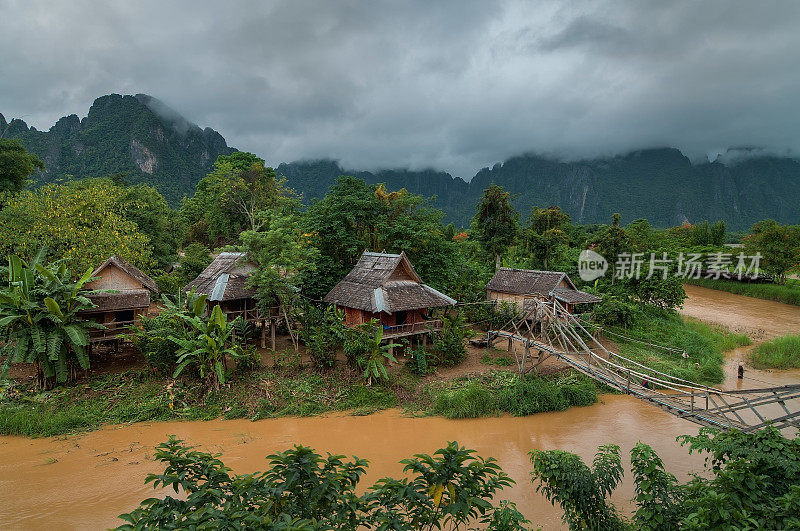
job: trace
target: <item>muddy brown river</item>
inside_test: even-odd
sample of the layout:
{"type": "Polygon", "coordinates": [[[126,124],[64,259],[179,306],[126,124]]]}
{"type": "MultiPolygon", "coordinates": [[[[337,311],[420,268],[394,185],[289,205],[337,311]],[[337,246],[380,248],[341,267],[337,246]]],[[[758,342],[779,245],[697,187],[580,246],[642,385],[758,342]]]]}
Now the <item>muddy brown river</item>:
{"type": "MultiPolygon", "coordinates": [[[[677,435],[697,432],[697,426],[625,395],[605,395],[593,406],[521,418],[501,417],[457,421],[438,418],[408,418],[395,409],[368,416],[333,415],[309,418],[284,418],[251,422],[245,420],[140,424],[108,427],[82,435],[35,440],[0,436],[0,529],[95,529],[111,527],[121,522],[115,517],[134,508],[140,500],[154,493],[142,483],[146,474],[161,469],[151,458],[153,447],[172,433],[208,450],[224,453],[224,461],[238,473],[265,469],[265,455],[301,443],[323,451],[365,457],[371,462],[364,486],[386,475],[400,476],[402,468],[398,461],[417,452],[432,452],[451,439],[478,451],[482,456],[494,456],[518,484],[501,494],[501,499],[512,499],[530,520],[548,530],[561,528],[560,513],[534,491],[527,452],[533,448],[570,450],[590,461],[598,445],[613,442],[620,445],[624,457],[639,439],[652,445],[680,480],[702,468],[702,457],[688,454],[675,440],[677,435]]],[[[689,286],[690,297],[684,309],[685,314],[747,332],[760,339],[800,330],[800,308],[689,286]]],[[[800,371],[772,372],[749,370],[746,375],[772,383],[800,383],[800,371]]],[[[628,474],[612,498],[617,506],[626,511],[631,508],[632,484],[628,474]]],[[[746,355],[747,349],[738,349],[729,355],[726,386],[737,387],[735,375],[738,359],[746,355]]]]}

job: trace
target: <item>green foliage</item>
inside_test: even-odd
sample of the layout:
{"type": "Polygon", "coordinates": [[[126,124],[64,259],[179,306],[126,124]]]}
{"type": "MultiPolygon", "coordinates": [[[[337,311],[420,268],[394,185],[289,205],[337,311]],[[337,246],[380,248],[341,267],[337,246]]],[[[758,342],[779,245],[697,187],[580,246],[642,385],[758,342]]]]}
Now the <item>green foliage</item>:
{"type": "Polygon", "coordinates": [[[233,528],[255,528],[276,530],[327,529],[353,529],[366,526],[382,529],[439,529],[444,523],[457,530],[478,518],[504,524],[499,529],[521,529],[526,521],[511,503],[503,502],[496,508],[491,501],[498,492],[514,483],[492,459],[484,459],[453,442],[431,455],[420,454],[401,462],[408,477],[399,480],[388,478],[381,479],[363,495],[357,495],[356,489],[368,466],[367,461],[355,457],[349,461],[340,455],[329,455],[324,458],[309,448],[300,446],[268,456],[270,467],[265,473],[234,475],[217,456],[184,446],[182,441],[172,437],[156,448],[156,458],[167,466],[162,474],[149,474],[146,481],[156,487],[167,487],[178,493],[186,493],[185,498],[145,499],[136,510],[120,516],[126,523],[118,529],[233,528]]]}
{"type": "Polygon", "coordinates": [[[91,279],[91,269],[87,270],[79,280],[73,282],[64,261],[44,263],[45,250],[41,249],[28,264],[16,255],[8,256],[7,278],[0,285],[0,341],[3,345],[1,351],[6,357],[2,366],[2,372],[6,373],[11,363],[27,363],[35,365],[39,387],[50,386],[54,380],[60,383],[66,382],[76,364],[87,370],[90,364],[86,348],[89,344],[88,328],[103,328],[81,317],[79,313],[95,306],[87,297],[83,286],[91,279]]]}
{"type": "Polygon", "coordinates": [[[526,246],[544,270],[548,270],[551,264],[564,254],[569,241],[569,237],[566,231],[570,221],[570,217],[558,207],[551,207],[544,209],[535,206],[531,212],[526,238],[526,246]]]}
{"type": "Polygon", "coordinates": [[[422,345],[417,345],[416,347],[412,348],[408,351],[408,360],[405,366],[414,374],[422,376],[426,375],[434,371],[435,369],[429,365],[428,358],[429,355],[426,347],[422,345]]]}
{"type": "Polygon", "coordinates": [[[303,219],[303,231],[318,251],[313,268],[302,283],[306,294],[314,298],[321,298],[348,272],[364,250],[379,252],[405,252],[426,282],[436,288],[447,291],[450,286],[456,286],[462,277],[462,261],[457,259],[459,244],[445,237],[445,228],[441,222],[442,213],[427,206],[428,202],[418,195],[410,194],[404,189],[390,193],[382,186],[369,185],[355,177],[341,176],[323,199],[311,204],[303,219]]]}
{"type": "Polygon", "coordinates": [[[372,321],[347,332],[347,338],[344,343],[344,351],[349,363],[354,364],[363,370],[363,377],[368,385],[374,382],[387,381],[388,375],[386,367],[388,363],[397,363],[391,352],[392,348],[402,346],[395,343],[383,343],[383,329],[376,321],[372,321]]]}
{"type": "MultiPolygon", "coordinates": [[[[173,377],[178,377],[185,369],[190,368],[198,372],[200,377],[208,386],[218,390],[221,384],[225,383],[226,378],[224,365],[226,355],[236,359],[240,353],[240,347],[232,342],[233,325],[226,318],[219,305],[215,305],[209,317],[205,319],[197,315],[184,315],[180,317],[188,326],[188,333],[182,337],[170,336],[170,340],[178,346],[176,365],[173,377]]],[[[206,297],[202,295],[196,299],[198,304],[205,304],[206,297]]]]}
{"type": "Polygon", "coordinates": [[[617,297],[609,295],[603,297],[602,301],[593,306],[591,313],[593,320],[603,326],[621,326],[626,328],[634,325],[637,320],[641,318],[642,309],[636,303],[629,302],[627,298],[617,297]]]}
{"type": "Polygon", "coordinates": [[[599,447],[591,468],[584,464],[580,456],[560,450],[534,450],[530,452],[531,461],[533,465],[533,478],[537,482],[536,491],[542,493],[553,504],[559,504],[564,512],[563,521],[572,529],[612,530],[625,528],[625,524],[612,504],[606,499],[619,483],[623,474],[618,445],[610,444],[599,447]]]}
{"type": "Polygon", "coordinates": [[[781,285],[785,282],[787,273],[794,271],[800,266],[800,226],[781,225],[770,219],[754,224],[749,235],[744,240],[747,251],[752,254],[759,253],[762,257],[759,265],[762,270],[775,276],[781,285]]]}
{"type": "Polygon", "coordinates": [[[638,442],[631,451],[631,467],[634,478],[636,495],[634,499],[637,507],[634,518],[638,527],[643,530],[664,531],[676,530],[680,529],[680,520],[683,510],[683,491],[677,487],[678,483],[675,476],[665,471],[663,462],[650,446],[638,442]]]}
{"type": "Polygon", "coordinates": [[[437,396],[433,406],[433,412],[449,418],[475,418],[495,414],[499,412],[496,398],[491,390],[477,381],[471,381],[464,387],[442,392],[437,396]]]}
{"type": "Polygon", "coordinates": [[[508,373],[495,373],[495,377],[454,382],[451,386],[434,391],[432,411],[448,418],[473,418],[505,412],[517,416],[524,416],[542,412],[563,410],[573,406],[584,406],[597,403],[597,387],[591,380],[572,376],[561,378],[552,378],[533,376],[519,378],[508,373]]]}
{"type": "Polygon", "coordinates": [[[459,313],[447,314],[446,312],[442,317],[443,328],[433,334],[433,343],[431,351],[436,357],[437,364],[444,367],[454,366],[459,364],[465,359],[467,354],[465,340],[472,336],[474,332],[466,326],[463,316],[459,313]]]}
{"type": "Polygon", "coordinates": [[[480,242],[486,252],[499,264],[501,256],[505,251],[515,240],[518,229],[518,220],[519,216],[512,204],[510,194],[495,184],[491,184],[483,193],[478,203],[476,214],[472,220],[472,232],[476,240],[480,242]]]}
{"type": "Polygon", "coordinates": [[[33,191],[24,191],[11,198],[0,212],[0,252],[16,254],[24,258],[30,258],[43,243],[47,244],[49,260],[66,259],[74,270],[94,269],[114,253],[136,266],[147,269],[151,263],[150,239],[139,228],[134,220],[126,218],[123,202],[124,190],[107,179],[89,181],[43,187],[33,191]]]}
{"type": "Polygon", "coordinates": [[[315,365],[325,369],[334,367],[336,363],[336,353],[345,340],[348,331],[344,324],[344,313],[333,306],[320,307],[307,303],[299,315],[301,320],[300,334],[315,365]]]}
{"type": "Polygon", "coordinates": [[[5,192],[17,192],[24,188],[28,181],[28,178],[36,172],[44,170],[44,164],[39,157],[32,153],[28,152],[19,140],[13,139],[5,139],[0,136],[0,193],[5,192]]]}
{"type": "Polygon", "coordinates": [[[800,335],[795,335],[789,334],[762,343],[755,349],[751,355],[750,360],[754,367],[758,369],[783,369],[800,368],[800,335]]]}

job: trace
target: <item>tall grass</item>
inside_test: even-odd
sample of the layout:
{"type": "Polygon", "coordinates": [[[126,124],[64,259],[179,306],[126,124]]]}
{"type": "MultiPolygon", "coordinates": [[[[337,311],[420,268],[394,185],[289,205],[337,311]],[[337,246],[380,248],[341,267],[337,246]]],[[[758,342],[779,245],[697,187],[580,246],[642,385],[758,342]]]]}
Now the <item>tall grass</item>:
{"type": "Polygon", "coordinates": [[[751,344],[751,340],[744,334],[733,333],[721,327],[682,317],[676,313],[654,308],[646,308],[642,318],[638,319],[635,325],[627,329],[614,329],[614,331],[647,343],[670,347],[675,350],[667,351],[644,344],[622,340],[615,336],[611,336],[619,345],[620,354],[654,369],[671,375],[700,383],[713,384],[720,383],[724,378],[723,364],[725,351],[738,347],[751,344]],[[688,358],[683,358],[682,351],[687,352],[688,358]]]}
{"type": "Polygon", "coordinates": [[[494,382],[483,380],[469,380],[465,386],[440,390],[436,396],[432,410],[436,414],[455,419],[480,417],[494,415],[504,412],[517,416],[524,416],[542,412],[566,410],[570,407],[591,405],[597,401],[597,385],[592,381],[582,377],[572,376],[560,379],[531,376],[520,379],[515,377],[498,385],[494,382]]]}
{"type": "Polygon", "coordinates": [[[798,335],[785,335],[760,344],[751,355],[751,363],[755,368],[762,369],[783,369],[800,368],[800,334],[798,335]]]}
{"type": "Polygon", "coordinates": [[[686,283],[699,286],[728,292],[740,295],[769,300],[800,306],[800,283],[794,280],[789,279],[785,285],[773,284],[751,284],[721,279],[687,279],[686,283]]]}

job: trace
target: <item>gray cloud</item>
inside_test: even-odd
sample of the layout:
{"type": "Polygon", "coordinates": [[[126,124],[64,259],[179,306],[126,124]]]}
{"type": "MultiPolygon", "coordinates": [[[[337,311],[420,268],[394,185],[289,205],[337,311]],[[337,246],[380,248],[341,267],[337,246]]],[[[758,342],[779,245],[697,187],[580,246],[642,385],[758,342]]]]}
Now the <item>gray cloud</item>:
{"type": "Polygon", "coordinates": [[[800,149],[800,113],[796,102],[800,87],[800,4],[788,2],[675,1],[489,2],[288,1],[284,2],[57,2],[0,0],[0,111],[45,130],[64,114],[84,115],[94,98],[105,93],[149,93],[178,110],[191,122],[218,129],[232,145],[258,153],[273,164],[302,158],[333,157],[352,168],[435,167],[468,178],[480,168],[521,152],[537,152],[570,158],[596,156],[661,145],[675,146],[694,156],[724,152],[728,146],[757,146],[770,152],[795,153],[800,149]]]}

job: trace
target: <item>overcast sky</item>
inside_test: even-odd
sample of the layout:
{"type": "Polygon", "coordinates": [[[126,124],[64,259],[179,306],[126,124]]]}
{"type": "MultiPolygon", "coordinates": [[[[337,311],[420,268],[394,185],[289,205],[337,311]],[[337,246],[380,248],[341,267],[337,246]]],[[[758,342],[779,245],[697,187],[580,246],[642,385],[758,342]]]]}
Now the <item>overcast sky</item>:
{"type": "Polygon", "coordinates": [[[192,122],[218,130],[230,145],[259,154],[271,164],[305,158],[335,158],[347,168],[434,167],[468,179],[480,168],[527,151],[576,158],[670,144],[696,157],[731,146],[759,146],[781,153],[800,151],[800,2],[705,1],[471,2],[290,1],[282,2],[176,2],[170,1],[72,2],[0,0],[0,111],[7,117],[20,117],[40,129],[47,129],[63,114],[85,115],[93,99],[106,93],[148,93],[168,103],[192,122]]]}

